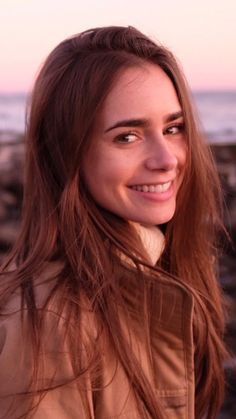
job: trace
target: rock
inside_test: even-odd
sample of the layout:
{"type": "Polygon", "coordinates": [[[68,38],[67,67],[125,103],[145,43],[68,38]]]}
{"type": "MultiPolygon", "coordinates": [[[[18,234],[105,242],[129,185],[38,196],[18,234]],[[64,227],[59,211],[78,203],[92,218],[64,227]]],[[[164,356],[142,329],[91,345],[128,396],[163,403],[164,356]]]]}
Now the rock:
{"type": "Polygon", "coordinates": [[[211,147],[216,160],[218,170],[220,175],[225,196],[225,202],[227,210],[225,212],[225,224],[230,234],[232,242],[231,245],[228,245],[220,261],[220,282],[226,294],[227,311],[228,315],[226,334],[226,343],[234,355],[233,362],[230,362],[226,367],[226,381],[228,384],[226,394],[225,401],[218,419],[229,419],[236,418],[236,406],[235,402],[236,396],[236,360],[235,356],[236,352],[236,144],[227,145],[215,145],[211,147]]]}
{"type": "Polygon", "coordinates": [[[18,233],[21,210],[23,190],[23,177],[24,155],[24,144],[21,137],[14,138],[11,138],[11,141],[4,142],[0,142],[0,261],[2,256],[14,243],[18,233]]]}

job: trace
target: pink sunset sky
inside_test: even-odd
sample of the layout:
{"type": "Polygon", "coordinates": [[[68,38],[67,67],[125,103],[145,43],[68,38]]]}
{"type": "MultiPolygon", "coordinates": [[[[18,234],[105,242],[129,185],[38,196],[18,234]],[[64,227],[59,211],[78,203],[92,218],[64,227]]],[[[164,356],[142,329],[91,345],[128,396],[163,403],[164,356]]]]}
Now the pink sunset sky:
{"type": "Polygon", "coordinates": [[[236,0],[200,0],[196,1],[180,0],[65,0],[1,0],[0,19],[0,66],[1,70],[0,85],[0,92],[15,91],[29,91],[32,87],[35,76],[41,64],[49,52],[63,39],[73,34],[92,27],[108,25],[132,25],[143,31],[149,36],[170,48],[178,58],[183,68],[192,89],[236,89],[236,0]]]}

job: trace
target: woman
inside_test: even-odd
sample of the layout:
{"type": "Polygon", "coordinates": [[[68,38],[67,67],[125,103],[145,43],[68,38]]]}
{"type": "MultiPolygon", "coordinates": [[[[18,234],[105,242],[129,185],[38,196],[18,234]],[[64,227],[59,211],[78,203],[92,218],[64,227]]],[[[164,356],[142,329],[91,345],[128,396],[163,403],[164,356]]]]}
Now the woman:
{"type": "Polygon", "coordinates": [[[226,354],[223,342],[224,323],[221,294],[215,278],[216,234],[221,229],[219,184],[211,156],[198,131],[184,78],[172,54],[132,27],[106,27],[87,31],[64,41],[52,51],[39,73],[32,96],[28,125],[25,188],[22,229],[18,242],[2,270],[1,287],[1,418],[130,418],[215,418],[222,402],[224,386],[223,364],[226,354]]]}

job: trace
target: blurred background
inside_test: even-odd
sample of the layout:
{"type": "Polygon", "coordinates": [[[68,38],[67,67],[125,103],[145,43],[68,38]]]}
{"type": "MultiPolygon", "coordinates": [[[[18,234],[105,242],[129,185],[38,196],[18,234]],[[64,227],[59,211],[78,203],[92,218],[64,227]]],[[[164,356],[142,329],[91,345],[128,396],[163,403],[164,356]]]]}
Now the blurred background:
{"type": "MultiPolygon", "coordinates": [[[[225,246],[220,263],[220,281],[225,291],[229,314],[226,339],[234,353],[236,352],[236,165],[236,0],[199,0],[193,3],[186,0],[116,0],[65,0],[0,0],[0,123],[0,262],[15,240],[19,227],[21,210],[23,186],[25,110],[34,80],[41,65],[48,54],[60,41],[69,36],[89,28],[107,25],[132,25],[166,46],[177,56],[189,83],[202,128],[215,156],[223,188],[225,200],[225,222],[232,239],[232,245],[225,246]]],[[[230,365],[225,365],[229,382],[226,400],[219,419],[236,418],[236,378],[230,365]]]]}

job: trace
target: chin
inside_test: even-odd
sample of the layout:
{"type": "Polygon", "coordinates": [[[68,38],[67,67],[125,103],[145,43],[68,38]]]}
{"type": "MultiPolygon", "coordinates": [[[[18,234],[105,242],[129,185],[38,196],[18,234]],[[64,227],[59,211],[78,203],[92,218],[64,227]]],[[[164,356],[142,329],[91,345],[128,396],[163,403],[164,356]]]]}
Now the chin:
{"type": "Polygon", "coordinates": [[[141,218],[140,216],[136,217],[130,217],[130,221],[136,222],[145,225],[159,225],[164,224],[170,221],[173,217],[175,213],[175,208],[172,208],[168,211],[159,211],[158,215],[157,213],[152,215],[150,213],[145,216],[143,215],[141,218]]]}
{"type": "Polygon", "coordinates": [[[143,218],[130,218],[129,222],[130,221],[136,223],[143,224],[141,225],[151,226],[165,224],[170,221],[173,217],[174,214],[172,214],[172,215],[160,217],[156,218],[158,217],[149,218],[151,217],[143,218]]]}

